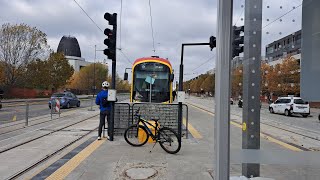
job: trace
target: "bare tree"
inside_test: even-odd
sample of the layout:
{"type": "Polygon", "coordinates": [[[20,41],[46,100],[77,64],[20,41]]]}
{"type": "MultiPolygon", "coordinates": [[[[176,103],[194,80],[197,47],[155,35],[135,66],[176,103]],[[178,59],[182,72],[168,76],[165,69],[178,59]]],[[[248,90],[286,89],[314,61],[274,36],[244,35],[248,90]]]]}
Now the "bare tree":
{"type": "Polygon", "coordinates": [[[5,85],[14,85],[16,81],[20,74],[24,69],[29,62],[37,58],[41,58],[43,56],[48,52],[49,48],[47,44],[46,34],[34,27],[31,27],[25,24],[13,25],[7,24],[3,24],[0,30],[0,61],[4,62],[5,81],[5,85]]]}

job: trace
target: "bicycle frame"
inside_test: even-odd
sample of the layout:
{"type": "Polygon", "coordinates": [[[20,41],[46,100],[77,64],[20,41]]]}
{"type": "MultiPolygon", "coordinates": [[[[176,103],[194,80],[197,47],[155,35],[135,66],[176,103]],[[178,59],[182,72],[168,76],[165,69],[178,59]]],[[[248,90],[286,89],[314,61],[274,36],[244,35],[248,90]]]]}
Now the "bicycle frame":
{"type": "Polygon", "coordinates": [[[147,120],[144,119],[139,116],[139,119],[137,125],[141,124],[139,123],[141,122],[146,129],[153,140],[156,140],[157,138],[158,126],[158,122],[154,120],[150,119],[150,120],[155,122],[156,126],[155,126],[147,121],[147,120]],[[155,130],[155,134],[153,134],[149,127],[148,126],[148,125],[152,126],[155,130]]]}

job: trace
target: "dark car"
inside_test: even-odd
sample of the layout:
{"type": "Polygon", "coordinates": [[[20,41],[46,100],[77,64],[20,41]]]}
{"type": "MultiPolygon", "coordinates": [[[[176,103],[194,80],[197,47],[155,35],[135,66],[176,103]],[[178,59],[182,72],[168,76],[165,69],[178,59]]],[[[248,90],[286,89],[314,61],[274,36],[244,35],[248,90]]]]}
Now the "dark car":
{"type": "Polygon", "coordinates": [[[80,107],[80,101],[77,97],[77,96],[70,92],[62,92],[60,93],[54,93],[51,97],[49,103],[49,107],[51,110],[51,102],[57,99],[59,99],[61,109],[62,108],[67,108],[67,109],[71,107],[80,107]]]}

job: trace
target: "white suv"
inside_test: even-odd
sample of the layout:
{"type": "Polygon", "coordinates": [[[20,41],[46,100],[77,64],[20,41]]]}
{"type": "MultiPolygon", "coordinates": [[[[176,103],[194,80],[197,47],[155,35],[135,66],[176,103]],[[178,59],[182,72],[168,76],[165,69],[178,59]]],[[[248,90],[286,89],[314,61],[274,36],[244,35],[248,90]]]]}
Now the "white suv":
{"type": "Polygon", "coordinates": [[[310,114],[310,110],[309,103],[304,101],[299,97],[280,97],[273,103],[269,105],[269,109],[270,113],[275,113],[284,114],[287,116],[289,116],[293,114],[300,114],[304,117],[308,117],[310,114]]]}

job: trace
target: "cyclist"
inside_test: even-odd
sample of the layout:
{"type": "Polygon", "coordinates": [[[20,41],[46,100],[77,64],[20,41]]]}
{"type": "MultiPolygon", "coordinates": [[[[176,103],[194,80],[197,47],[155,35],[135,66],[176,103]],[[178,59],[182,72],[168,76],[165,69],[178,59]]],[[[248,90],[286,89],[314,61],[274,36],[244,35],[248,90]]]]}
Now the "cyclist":
{"type": "Polygon", "coordinates": [[[108,94],[109,82],[105,81],[102,84],[102,89],[97,95],[96,100],[96,104],[100,106],[100,119],[98,133],[98,140],[101,140],[101,137],[102,129],[105,124],[105,118],[107,117],[108,130],[107,133],[107,139],[109,140],[110,133],[109,128],[111,126],[110,123],[110,118],[111,104],[108,100],[108,94]]]}

